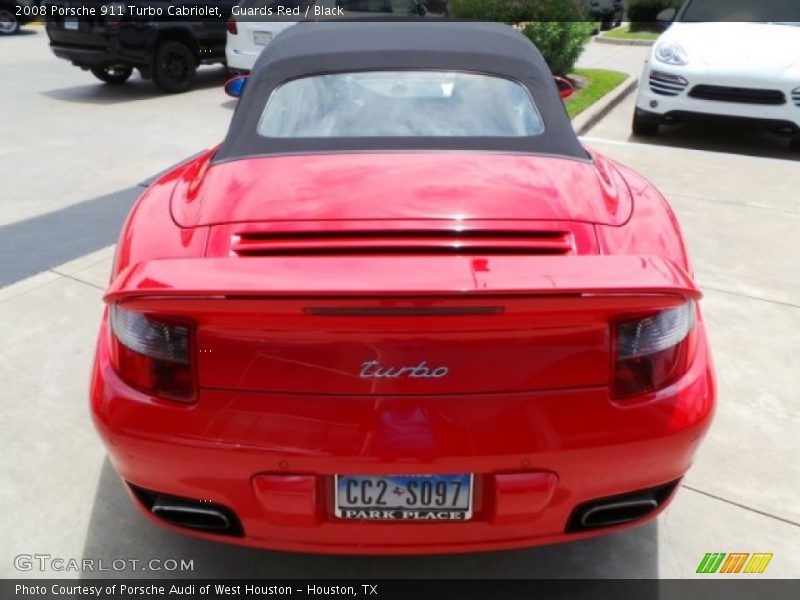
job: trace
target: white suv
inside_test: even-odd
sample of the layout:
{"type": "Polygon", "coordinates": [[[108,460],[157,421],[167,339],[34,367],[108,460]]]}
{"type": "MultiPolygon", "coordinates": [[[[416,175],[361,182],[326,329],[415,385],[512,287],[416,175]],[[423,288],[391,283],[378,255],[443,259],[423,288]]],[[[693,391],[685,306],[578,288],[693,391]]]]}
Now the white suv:
{"type": "Polygon", "coordinates": [[[329,17],[366,16],[374,17],[387,16],[423,16],[426,12],[425,5],[422,0],[242,0],[236,8],[227,24],[226,58],[228,69],[235,73],[245,73],[250,71],[264,47],[280,32],[301,20],[329,17]],[[288,15],[283,14],[288,10],[293,13],[288,15]]]}
{"type": "MultiPolygon", "coordinates": [[[[748,0],[688,0],[677,14],[677,19],[659,38],[652,49],[640,80],[632,131],[637,135],[656,135],[662,123],[693,118],[723,117],[756,120],[774,129],[791,133],[791,148],[800,151],[800,1],[797,5],[797,15],[793,22],[770,22],[768,13],[760,22],[752,12],[768,5],[748,0]],[[747,3],[747,22],[730,22],[737,17],[736,7],[747,3]]],[[[676,15],[662,13],[659,18],[668,19],[676,15]]]]}

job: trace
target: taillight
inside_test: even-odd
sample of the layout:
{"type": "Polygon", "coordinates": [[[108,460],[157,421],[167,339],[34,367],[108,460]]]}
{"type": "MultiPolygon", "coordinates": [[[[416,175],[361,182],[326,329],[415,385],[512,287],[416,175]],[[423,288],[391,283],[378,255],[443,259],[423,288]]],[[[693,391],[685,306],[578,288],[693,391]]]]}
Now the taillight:
{"type": "Polygon", "coordinates": [[[233,17],[231,17],[227,20],[226,25],[227,32],[234,35],[238,34],[238,29],[237,24],[233,17]]]}
{"type": "Polygon", "coordinates": [[[695,323],[695,305],[693,301],[677,307],[634,319],[617,321],[614,327],[614,371],[612,379],[612,394],[617,397],[627,397],[655,391],[672,383],[686,372],[693,350],[693,331],[695,323]]]}
{"type": "Polygon", "coordinates": [[[110,321],[112,336],[111,363],[122,379],[131,386],[158,397],[185,402],[193,402],[196,397],[195,378],[192,365],[192,348],[193,326],[189,322],[168,317],[156,316],[112,305],[110,312],[110,321]]]}

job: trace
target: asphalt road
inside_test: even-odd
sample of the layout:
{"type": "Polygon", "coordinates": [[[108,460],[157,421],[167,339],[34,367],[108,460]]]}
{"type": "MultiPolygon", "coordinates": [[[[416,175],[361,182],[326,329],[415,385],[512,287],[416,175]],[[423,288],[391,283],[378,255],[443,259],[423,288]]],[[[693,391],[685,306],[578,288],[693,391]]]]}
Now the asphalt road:
{"type": "MultiPolygon", "coordinates": [[[[40,29],[26,35],[0,40],[0,110],[7,117],[0,142],[0,180],[5,183],[0,208],[0,413],[6,434],[0,437],[1,526],[0,577],[79,576],[72,572],[19,572],[13,568],[14,555],[41,553],[64,558],[125,559],[180,558],[193,560],[195,570],[183,573],[125,571],[101,575],[219,577],[690,577],[706,552],[771,552],[775,555],[763,577],[795,577],[800,574],[799,429],[796,392],[800,387],[800,318],[799,171],[795,159],[771,136],[741,130],[680,128],[652,141],[629,138],[632,98],[621,104],[589,133],[585,143],[635,168],[658,184],[672,202],[684,228],[699,281],[719,379],[720,401],[716,422],[675,502],[657,522],[626,532],[587,541],[516,551],[440,557],[327,557],[254,550],[195,540],[154,527],[134,510],[107,461],[89,420],[86,398],[91,357],[116,234],[139,181],[220,139],[233,107],[220,91],[222,69],[204,69],[200,89],[180,96],[161,96],[148,82],[138,81],[113,89],[50,55],[40,29]]],[[[593,47],[584,59],[585,66],[631,69],[641,60],[641,50],[593,47]]]]}

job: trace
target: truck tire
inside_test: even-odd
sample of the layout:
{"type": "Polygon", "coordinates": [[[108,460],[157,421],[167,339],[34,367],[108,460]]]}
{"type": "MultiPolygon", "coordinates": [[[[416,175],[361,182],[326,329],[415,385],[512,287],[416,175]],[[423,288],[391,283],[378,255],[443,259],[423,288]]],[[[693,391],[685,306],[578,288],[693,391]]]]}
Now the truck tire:
{"type": "Polygon", "coordinates": [[[790,151],[797,153],[800,153],[800,133],[796,133],[790,138],[789,147],[790,151]]]}
{"type": "Polygon", "coordinates": [[[195,75],[197,67],[197,60],[191,49],[181,42],[169,40],[161,43],[156,50],[152,72],[153,81],[160,89],[168,93],[179,93],[187,91],[190,87],[195,75]]]}
{"type": "Polygon", "coordinates": [[[12,35],[18,32],[20,28],[20,23],[13,12],[13,11],[4,7],[0,7],[0,35],[12,35]]]}
{"type": "Polygon", "coordinates": [[[106,67],[97,67],[91,68],[91,73],[96,77],[107,84],[116,85],[122,84],[129,79],[133,71],[132,67],[121,65],[113,65],[106,67]]]}

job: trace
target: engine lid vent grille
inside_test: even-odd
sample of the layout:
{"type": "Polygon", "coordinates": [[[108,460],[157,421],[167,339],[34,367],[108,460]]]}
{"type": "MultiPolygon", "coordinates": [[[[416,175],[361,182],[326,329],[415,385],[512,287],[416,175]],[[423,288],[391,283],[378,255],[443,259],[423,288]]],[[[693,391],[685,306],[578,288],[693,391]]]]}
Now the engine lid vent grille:
{"type": "Polygon", "coordinates": [[[403,255],[420,254],[543,255],[569,255],[575,253],[575,237],[571,232],[563,231],[475,230],[468,231],[406,230],[402,231],[327,231],[305,232],[242,231],[234,234],[231,240],[231,255],[243,257],[255,256],[296,255],[322,254],[330,255],[399,254],[403,255]]]}
{"type": "Polygon", "coordinates": [[[799,107],[800,107],[800,89],[799,89],[792,91],[792,99],[795,105],[799,107]]]}

